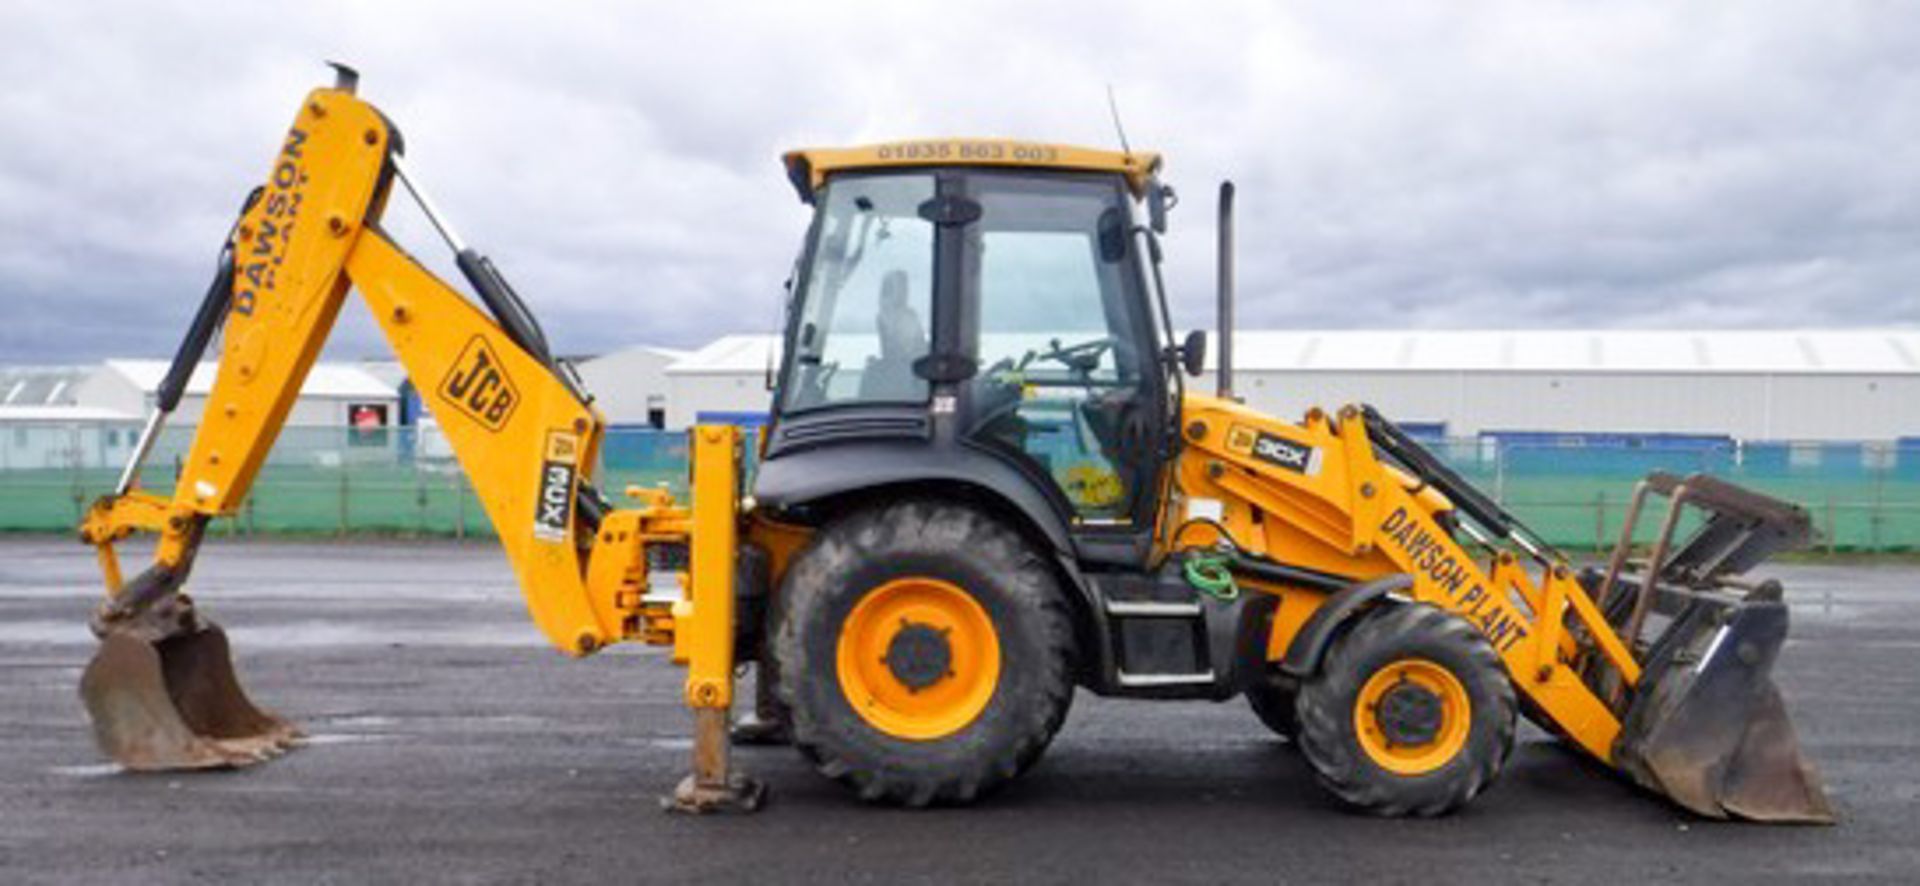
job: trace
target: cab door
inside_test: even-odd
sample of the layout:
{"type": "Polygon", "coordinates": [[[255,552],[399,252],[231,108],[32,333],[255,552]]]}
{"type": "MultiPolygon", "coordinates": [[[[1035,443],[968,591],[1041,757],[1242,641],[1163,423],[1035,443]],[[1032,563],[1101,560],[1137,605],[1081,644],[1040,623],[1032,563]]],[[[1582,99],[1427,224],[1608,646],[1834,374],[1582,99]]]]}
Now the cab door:
{"type": "Polygon", "coordinates": [[[1152,530],[1154,493],[1160,477],[1166,406],[1156,333],[1134,251],[1129,199],[1117,177],[1093,175],[975,173],[966,176],[966,196],[979,207],[978,217],[962,227],[961,324],[977,371],[968,389],[969,441],[1013,462],[1049,492],[1081,538],[1096,545],[1105,538],[1132,552],[1137,536],[1152,530]]]}

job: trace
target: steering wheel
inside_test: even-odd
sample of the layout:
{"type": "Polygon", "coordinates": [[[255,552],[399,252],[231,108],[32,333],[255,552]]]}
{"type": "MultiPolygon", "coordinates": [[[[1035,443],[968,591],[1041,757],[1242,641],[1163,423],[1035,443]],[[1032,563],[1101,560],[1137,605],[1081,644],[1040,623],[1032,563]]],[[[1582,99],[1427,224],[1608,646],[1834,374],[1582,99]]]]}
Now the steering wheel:
{"type": "Polygon", "coordinates": [[[1111,335],[1064,347],[1060,346],[1059,339],[1053,339],[1050,350],[1036,354],[1038,358],[1058,362],[1079,375],[1088,376],[1099,366],[1101,358],[1119,343],[1111,335]]]}

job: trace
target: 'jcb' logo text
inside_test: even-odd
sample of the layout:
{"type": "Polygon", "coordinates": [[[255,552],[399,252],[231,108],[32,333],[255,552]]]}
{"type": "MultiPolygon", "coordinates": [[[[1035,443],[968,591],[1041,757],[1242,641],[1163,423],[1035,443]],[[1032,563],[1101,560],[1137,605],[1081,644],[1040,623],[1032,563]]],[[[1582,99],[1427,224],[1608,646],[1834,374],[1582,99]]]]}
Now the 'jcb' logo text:
{"type": "Polygon", "coordinates": [[[474,336],[438,388],[439,398],[492,432],[505,426],[518,402],[519,396],[516,388],[506,374],[503,364],[481,336],[474,336]]]}

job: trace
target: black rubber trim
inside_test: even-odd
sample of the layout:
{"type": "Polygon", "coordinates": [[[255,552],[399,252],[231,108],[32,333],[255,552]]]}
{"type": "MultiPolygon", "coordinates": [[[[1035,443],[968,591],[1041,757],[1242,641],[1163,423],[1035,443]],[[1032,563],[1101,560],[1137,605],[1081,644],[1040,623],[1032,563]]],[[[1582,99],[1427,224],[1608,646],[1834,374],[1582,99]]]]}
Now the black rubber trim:
{"type": "Polygon", "coordinates": [[[1413,586],[1412,576],[1396,574],[1350,586],[1336,593],[1317,609],[1293,640],[1279,668],[1284,674],[1303,679],[1316,671],[1339,628],[1348,618],[1388,595],[1406,591],[1413,586]]]}

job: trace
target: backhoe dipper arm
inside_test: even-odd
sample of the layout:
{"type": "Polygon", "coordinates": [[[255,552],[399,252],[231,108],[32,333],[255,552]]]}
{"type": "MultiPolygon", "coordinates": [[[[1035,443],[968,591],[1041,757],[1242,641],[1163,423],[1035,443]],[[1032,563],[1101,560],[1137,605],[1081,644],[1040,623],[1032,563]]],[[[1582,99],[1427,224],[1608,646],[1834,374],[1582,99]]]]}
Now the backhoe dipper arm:
{"type": "Polygon", "coordinates": [[[581,485],[600,443],[603,421],[555,365],[533,320],[486,258],[460,247],[459,263],[496,316],[490,316],[421,266],[385,236],[378,226],[399,162],[399,136],[374,107],[355,98],[348,83],[309,94],[273,163],[266,185],[248,203],[223,250],[222,267],[168,378],[141,448],[143,453],[222,318],[225,326],[218,373],[171,499],[133,488],[139,464],[130,463],[122,489],[96,503],[81,532],[99,548],[112,599],[102,616],[127,615],[178,587],[190,567],[203,525],[212,517],[232,513],[243,503],[336,319],[348,290],[357,288],[434,413],[501,538],[536,623],[555,647],[582,655],[632,633],[634,604],[622,612],[612,586],[590,600],[585,567],[605,505],[581,485]],[[122,588],[111,542],[135,530],[159,531],[160,542],[153,567],[122,588]],[[575,508],[583,494],[595,506],[575,508]]]}

